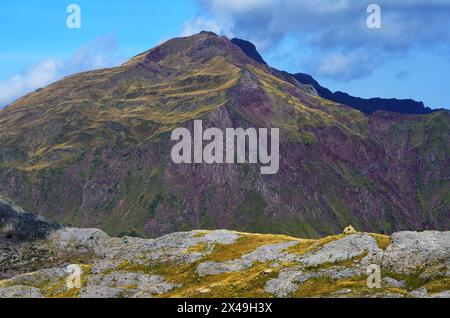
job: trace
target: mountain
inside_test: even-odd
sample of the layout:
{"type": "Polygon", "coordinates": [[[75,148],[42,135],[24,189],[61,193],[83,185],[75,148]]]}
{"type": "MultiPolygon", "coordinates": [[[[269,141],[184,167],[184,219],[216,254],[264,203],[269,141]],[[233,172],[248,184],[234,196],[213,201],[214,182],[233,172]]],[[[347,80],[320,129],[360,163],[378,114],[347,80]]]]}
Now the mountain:
{"type": "Polygon", "coordinates": [[[450,197],[449,132],[450,114],[438,111],[428,115],[407,115],[380,111],[370,115],[320,97],[311,86],[302,84],[292,76],[251,59],[231,41],[208,31],[193,36],[173,39],[139,55],[119,67],[75,74],[24,97],[0,111],[0,194],[26,209],[68,226],[100,228],[111,235],[158,237],[168,233],[198,229],[212,230],[222,228],[244,232],[255,232],[316,238],[337,233],[349,223],[366,232],[391,233],[404,230],[447,230],[450,223],[449,201],[450,197]],[[204,128],[280,128],[280,166],[277,175],[262,175],[258,164],[174,164],[171,158],[172,147],[171,132],[183,126],[193,133],[193,121],[202,118],[204,128]]]}
{"type": "MultiPolygon", "coordinates": [[[[313,86],[319,95],[322,98],[352,107],[367,114],[371,114],[380,110],[406,114],[429,114],[434,111],[430,108],[425,106],[423,102],[419,102],[409,99],[404,100],[400,99],[396,99],[374,98],[366,99],[352,96],[346,93],[338,91],[334,93],[328,89],[322,86],[310,75],[302,73],[298,73],[293,75],[300,83],[313,86]]],[[[260,63],[266,64],[254,45],[251,42],[235,38],[231,41],[242,49],[242,50],[247,56],[260,63]]]]}
{"type": "MultiPolygon", "coordinates": [[[[345,235],[336,235],[315,240],[308,240],[279,235],[245,233],[225,230],[173,233],[153,240],[128,237],[112,238],[100,230],[58,227],[50,230],[44,237],[38,238],[31,236],[19,242],[0,240],[0,298],[105,298],[139,298],[156,297],[161,298],[186,297],[217,298],[328,297],[333,298],[372,297],[404,297],[409,298],[450,297],[450,232],[398,232],[390,236],[356,232],[345,235]],[[377,265],[381,271],[379,288],[369,288],[367,267],[377,265]],[[67,281],[76,265],[80,271],[80,285],[70,288],[67,281]]],[[[26,221],[20,222],[24,213],[9,205],[9,219],[4,219],[16,225],[10,228],[11,237],[25,232],[31,233],[46,220],[40,220],[34,224],[26,221]]]]}
{"type": "Polygon", "coordinates": [[[309,84],[314,87],[321,97],[332,101],[350,106],[367,114],[371,114],[380,110],[406,114],[429,114],[434,111],[430,108],[425,106],[423,102],[419,102],[409,99],[396,99],[374,98],[366,99],[352,96],[348,94],[339,91],[334,93],[322,86],[308,74],[298,73],[293,76],[302,84],[309,84]]]}

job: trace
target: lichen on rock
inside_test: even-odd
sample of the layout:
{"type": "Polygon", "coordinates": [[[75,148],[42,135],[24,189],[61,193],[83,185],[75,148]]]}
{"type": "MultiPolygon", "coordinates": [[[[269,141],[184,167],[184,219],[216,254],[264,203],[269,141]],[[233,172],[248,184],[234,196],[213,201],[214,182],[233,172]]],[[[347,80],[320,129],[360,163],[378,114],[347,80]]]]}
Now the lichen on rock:
{"type": "MultiPolygon", "coordinates": [[[[242,233],[228,230],[182,232],[169,234],[157,239],[146,239],[127,237],[113,238],[98,229],[80,229],[55,226],[41,239],[9,241],[0,252],[0,264],[10,265],[1,267],[0,297],[12,298],[65,297],[97,298],[104,297],[338,297],[449,297],[450,287],[450,232],[395,232],[391,237],[365,233],[358,233],[328,237],[316,240],[306,240],[280,235],[242,233]],[[80,289],[68,289],[66,282],[69,264],[78,264],[82,272],[80,289]],[[382,278],[380,289],[370,289],[366,283],[369,264],[379,266],[382,278]],[[37,262],[32,251],[43,250],[37,262]]],[[[42,218],[36,221],[45,222],[42,218]]]]}

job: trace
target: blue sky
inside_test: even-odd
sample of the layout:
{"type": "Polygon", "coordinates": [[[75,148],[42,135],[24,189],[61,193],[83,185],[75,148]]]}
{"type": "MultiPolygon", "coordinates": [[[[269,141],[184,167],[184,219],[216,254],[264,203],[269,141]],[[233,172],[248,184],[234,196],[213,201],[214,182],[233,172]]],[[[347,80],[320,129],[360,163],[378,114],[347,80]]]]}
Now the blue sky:
{"type": "Polygon", "coordinates": [[[353,0],[177,0],[165,1],[83,0],[61,1],[0,0],[0,107],[28,92],[50,83],[72,73],[119,64],[133,56],[175,36],[188,35],[206,29],[230,37],[235,36],[250,40],[255,43],[265,59],[273,66],[286,71],[310,73],[325,86],[333,90],[345,91],[357,96],[411,98],[423,101],[427,106],[450,108],[450,29],[450,0],[416,0],[376,1],[381,7],[382,28],[371,30],[366,27],[368,1],[353,0]],[[66,27],[67,7],[71,2],[81,7],[81,29],[70,29],[66,27]]]}

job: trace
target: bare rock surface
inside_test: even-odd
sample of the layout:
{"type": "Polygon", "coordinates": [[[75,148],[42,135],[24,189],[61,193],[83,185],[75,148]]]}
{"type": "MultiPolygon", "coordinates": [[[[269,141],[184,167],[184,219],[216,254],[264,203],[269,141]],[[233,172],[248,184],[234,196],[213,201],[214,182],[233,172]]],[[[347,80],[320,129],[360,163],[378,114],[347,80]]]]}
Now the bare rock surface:
{"type": "Polygon", "coordinates": [[[385,252],[383,259],[383,267],[394,272],[402,274],[410,274],[414,272],[419,268],[426,269],[438,265],[441,269],[446,271],[447,277],[450,269],[450,232],[445,232],[427,231],[425,232],[401,232],[392,234],[392,242],[385,252]]]}
{"type": "MultiPolygon", "coordinates": [[[[375,297],[448,298],[450,289],[450,232],[395,232],[391,237],[364,233],[355,233],[314,240],[306,240],[278,235],[241,233],[227,230],[182,232],[169,234],[156,239],[144,239],[132,237],[113,238],[98,229],[81,229],[52,226],[43,219],[26,216],[32,223],[22,223],[25,227],[48,223],[44,237],[39,238],[22,226],[17,227],[9,226],[10,239],[3,239],[0,251],[0,298],[76,297],[85,298],[122,297],[137,298],[160,297],[318,297],[375,297]],[[380,288],[369,288],[367,282],[369,265],[378,266],[380,273],[380,288]],[[67,284],[70,273],[67,265],[76,265],[80,270],[80,288],[70,288],[67,284]],[[14,231],[31,234],[17,241],[14,231]]],[[[15,213],[27,213],[17,209],[15,213]]]]}

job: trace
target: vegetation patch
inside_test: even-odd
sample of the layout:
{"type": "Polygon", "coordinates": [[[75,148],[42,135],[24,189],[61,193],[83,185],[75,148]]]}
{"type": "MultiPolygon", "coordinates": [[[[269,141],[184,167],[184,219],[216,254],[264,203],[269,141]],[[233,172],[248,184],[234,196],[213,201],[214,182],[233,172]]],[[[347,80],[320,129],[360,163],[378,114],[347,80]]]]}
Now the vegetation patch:
{"type": "Polygon", "coordinates": [[[389,245],[391,244],[391,237],[389,236],[378,234],[372,234],[374,233],[368,235],[372,236],[375,239],[379,248],[383,250],[386,250],[389,245]]]}
{"type": "Polygon", "coordinates": [[[336,293],[342,292],[347,297],[363,297],[370,294],[387,292],[393,294],[397,294],[406,295],[407,293],[405,290],[397,288],[371,289],[367,287],[367,277],[363,276],[357,276],[349,278],[341,279],[337,280],[326,277],[314,278],[307,281],[299,287],[297,291],[292,296],[295,298],[303,298],[326,297],[336,293]]]}
{"type": "Polygon", "coordinates": [[[245,297],[256,298],[268,298],[273,296],[265,291],[264,287],[268,280],[277,277],[279,270],[274,268],[271,272],[266,269],[271,267],[269,262],[256,263],[249,269],[239,272],[225,273],[217,275],[211,275],[204,277],[200,280],[196,279],[187,282],[180,288],[178,288],[168,293],[159,297],[178,298],[182,297],[195,298],[241,298],[245,297]]]}
{"type": "Polygon", "coordinates": [[[185,253],[187,254],[196,253],[202,253],[206,252],[208,248],[208,244],[206,243],[199,243],[199,244],[192,246],[186,249],[185,253]]]}
{"type": "Polygon", "coordinates": [[[341,234],[342,235],[330,236],[322,239],[314,240],[300,240],[300,244],[291,247],[287,250],[290,254],[291,253],[299,255],[303,255],[314,250],[319,248],[331,242],[341,239],[345,237],[345,235],[341,234]]]}
{"type": "Polygon", "coordinates": [[[428,293],[432,293],[431,294],[435,293],[439,293],[445,291],[449,291],[450,289],[450,278],[446,277],[438,280],[436,280],[425,285],[423,286],[427,289],[428,293]]]}
{"type": "Polygon", "coordinates": [[[409,290],[414,290],[419,288],[425,285],[426,281],[420,277],[422,270],[418,269],[417,271],[409,275],[395,273],[393,272],[382,272],[382,277],[389,277],[393,278],[398,281],[403,281],[406,283],[408,291],[409,290]]]}
{"type": "Polygon", "coordinates": [[[286,242],[295,240],[291,237],[280,235],[256,234],[245,234],[241,233],[242,236],[233,244],[217,244],[211,254],[205,257],[202,261],[208,261],[223,262],[231,260],[237,259],[246,254],[250,253],[254,251],[258,248],[262,246],[286,242]]]}

